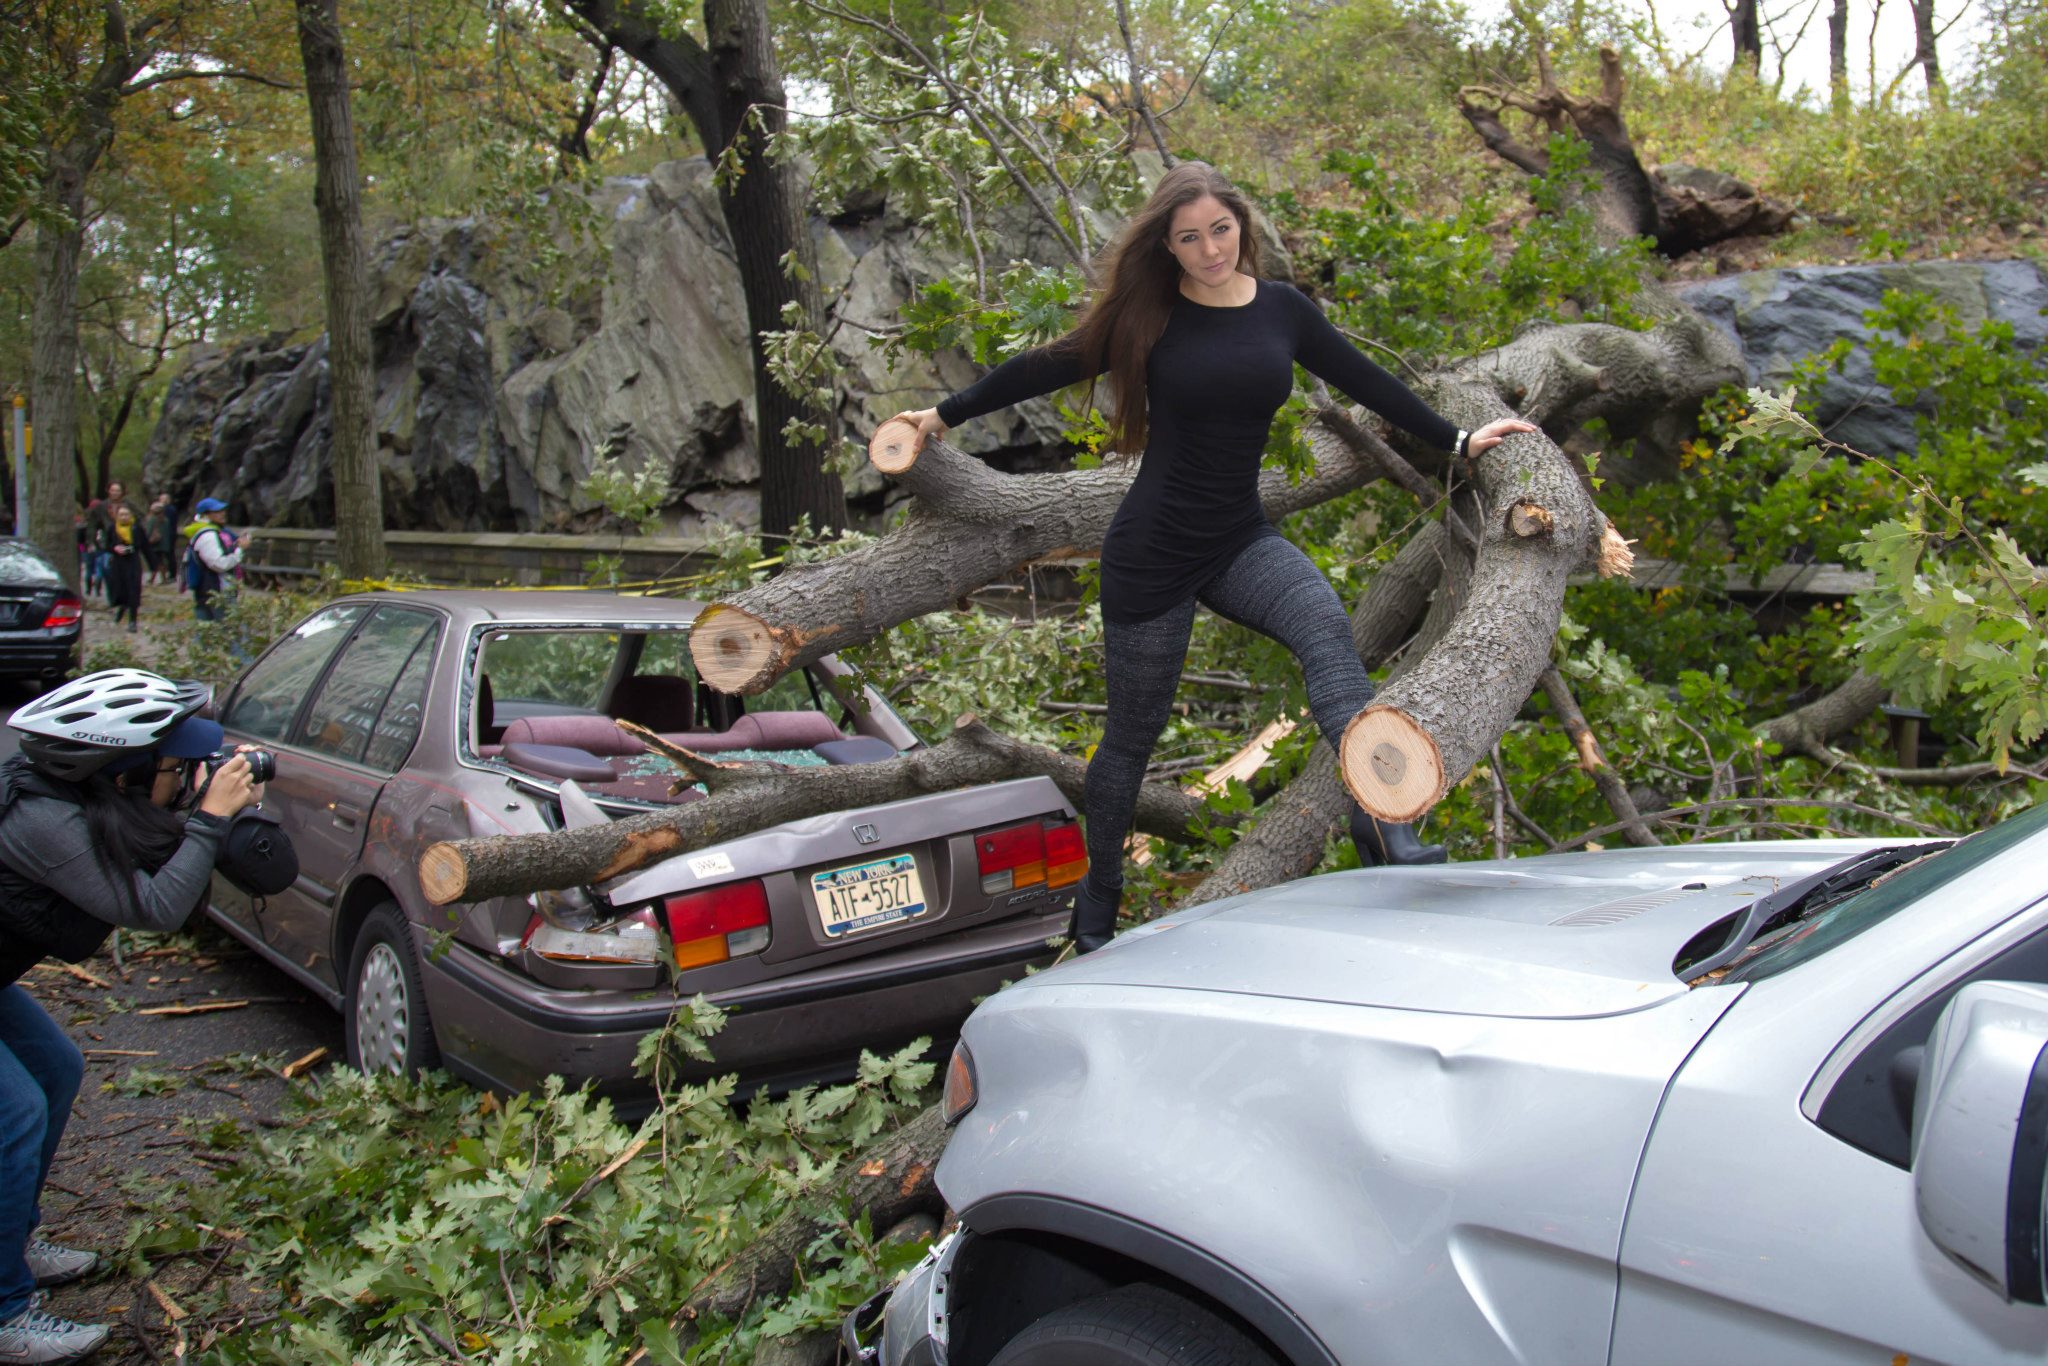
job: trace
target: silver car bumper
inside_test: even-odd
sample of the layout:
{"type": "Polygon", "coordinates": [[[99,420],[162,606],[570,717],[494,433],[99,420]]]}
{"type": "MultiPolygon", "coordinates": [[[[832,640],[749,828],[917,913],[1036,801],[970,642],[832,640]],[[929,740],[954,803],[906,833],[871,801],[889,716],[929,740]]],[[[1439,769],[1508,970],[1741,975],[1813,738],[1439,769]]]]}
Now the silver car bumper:
{"type": "Polygon", "coordinates": [[[843,1360],[863,1366],[947,1366],[948,1299],[954,1262],[969,1233],[959,1229],[936,1242],[924,1258],[891,1289],[872,1298],[849,1315],[842,1325],[843,1360]]]}

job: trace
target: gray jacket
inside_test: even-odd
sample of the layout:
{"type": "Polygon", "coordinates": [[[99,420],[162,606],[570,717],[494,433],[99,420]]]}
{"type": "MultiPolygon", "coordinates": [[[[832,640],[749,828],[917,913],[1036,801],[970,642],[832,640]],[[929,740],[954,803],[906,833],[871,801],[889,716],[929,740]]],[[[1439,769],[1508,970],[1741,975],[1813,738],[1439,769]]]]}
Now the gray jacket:
{"type": "Polygon", "coordinates": [[[121,886],[120,875],[105,863],[92,845],[83,808],[56,798],[23,793],[0,822],[0,860],[21,877],[57,892],[64,900],[110,926],[159,931],[177,930],[202,902],[209,886],[219,842],[229,823],[205,812],[194,812],[187,821],[185,839],[156,873],[134,872],[132,897],[121,886]]]}

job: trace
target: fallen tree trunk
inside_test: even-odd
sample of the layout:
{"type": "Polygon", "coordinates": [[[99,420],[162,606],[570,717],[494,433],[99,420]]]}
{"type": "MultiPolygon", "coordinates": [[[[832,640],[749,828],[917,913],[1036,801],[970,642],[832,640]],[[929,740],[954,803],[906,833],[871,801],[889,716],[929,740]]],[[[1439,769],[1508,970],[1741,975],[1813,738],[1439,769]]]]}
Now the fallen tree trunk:
{"type": "MultiPolygon", "coordinates": [[[[886,435],[876,448],[898,483],[917,495],[907,523],[869,545],[801,567],[707,606],[692,627],[690,646],[700,677],[720,691],[752,696],[795,667],[869,640],[917,616],[943,609],[1036,559],[1094,554],[1135,473],[1128,464],[1060,474],[1006,475],[936,439],[919,452],[888,452],[886,435]]],[[[1416,386],[1440,412],[1471,429],[1511,407],[1559,441],[1597,416],[1620,438],[1675,408],[1688,409],[1744,373],[1736,346],[1701,316],[1680,308],[1647,333],[1597,323],[1534,328],[1496,349],[1474,356],[1416,386]]],[[[1310,432],[1315,470],[1298,485],[1276,470],[1261,475],[1261,503],[1274,521],[1386,476],[1382,454],[1396,449],[1423,474],[1442,474],[1446,456],[1399,436],[1389,445],[1372,432],[1356,447],[1325,427],[1310,432]]]]}
{"type": "Polygon", "coordinates": [[[1681,166],[1646,170],[1638,157],[1622,111],[1625,89],[1619,53],[1610,45],[1600,49],[1600,92],[1577,96],[1556,85],[1540,35],[1534,41],[1538,80],[1533,93],[1505,85],[1464,86],[1456,96],[1460,112],[1491,153],[1533,176],[1546,174],[1551,166],[1548,151],[1518,141],[1501,120],[1509,108],[1521,112],[1552,134],[1573,132],[1588,146],[1590,167],[1601,181],[1595,207],[1603,227],[1614,237],[1650,236],[1664,255],[1675,257],[1734,236],[1776,234],[1790,226],[1794,210],[1730,175],[1681,166]]]}
{"type": "MultiPolygon", "coordinates": [[[[1233,842],[1209,875],[1178,904],[1191,906],[1305,876],[1317,865],[1327,841],[1345,826],[1350,799],[1338,777],[1335,752],[1328,743],[1317,743],[1301,771],[1266,806],[1261,819],[1233,842]]],[[[1440,523],[1428,523],[1402,546],[1394,559],[1375,574],[1350,615],[1354,645],[1368,669],[1378,668],[1409,640],[1428,611],[1432,596],[1445,577],[1448,536],[1440,523]]]]}
{"type": "MultiPolygon", "coordinates": [[[[663,749],[711,791],[704,799],[602,825],[536,834],[480,837],[432,844],[419,858],[422,892],[436,905],[599,883],[678,854],[804,817],[895,801],[922,794],[1036,775],[1048,777],[1078,806],[1086,764],[1080,759],[1003,736],[969,715],[940,744],[879,763],[787,770],[770,764],[726,763],[669,746],[663,749]]],[[[1149,782],[1141,788],[1136,824],[1148,833],[1181,839],[1205,804],[1170,783],[1149,782]]]]}
{"type": "MultiPolygon", "coordinates": [[[[1027,475],[1005,474],[935,439],[896,478],[919,497],[905,523],[882,539],[839,556],[786,570],[776,578],[708,606],[693,622],[689,644],[700,678],[721,692],[756,695],[791,670],[835,651],[866,642],[913,618],[953,607],[961,598],[1035,560],[1094,554],[1136,472],[1135,464],[1113,463],[1093,470],[1027,475]]],[[[1315,472],[1297,486],[1275,471],[1261,476],[1261,495],[1268,517],[1276,520],[1379,478],[1377,466],[1333,442],[1319,453],[1315,472]]]]}

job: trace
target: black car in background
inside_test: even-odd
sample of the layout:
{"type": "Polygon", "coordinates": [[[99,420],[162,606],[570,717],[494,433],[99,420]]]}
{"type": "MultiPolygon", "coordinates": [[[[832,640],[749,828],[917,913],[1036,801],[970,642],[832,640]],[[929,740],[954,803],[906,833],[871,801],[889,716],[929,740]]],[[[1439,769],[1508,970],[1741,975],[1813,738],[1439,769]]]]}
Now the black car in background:
{"type": "Polygon", "coordinates": [[[51,685],[78,667],[84,603],[33,543],[19,537],[0,537],[0,678],[29,678],[51,685]]]}

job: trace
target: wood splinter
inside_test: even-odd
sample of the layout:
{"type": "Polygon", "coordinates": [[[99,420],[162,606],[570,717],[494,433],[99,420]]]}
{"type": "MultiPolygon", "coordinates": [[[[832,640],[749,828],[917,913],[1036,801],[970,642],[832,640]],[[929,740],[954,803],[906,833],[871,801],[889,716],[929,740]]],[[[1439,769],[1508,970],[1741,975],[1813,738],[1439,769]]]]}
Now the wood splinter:
{"type": "Polygon", "coordinates": [[[1537,503],[1524,500],[1516,502],[1509,510],[1507,521],[1508,528],[1516,537],[1525,538],[1550,533],[1553,528],[1553,517],[1548,509],[1537,503]]]}

